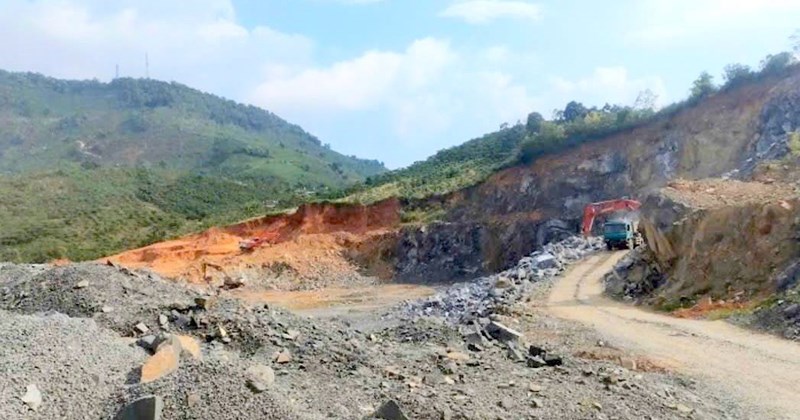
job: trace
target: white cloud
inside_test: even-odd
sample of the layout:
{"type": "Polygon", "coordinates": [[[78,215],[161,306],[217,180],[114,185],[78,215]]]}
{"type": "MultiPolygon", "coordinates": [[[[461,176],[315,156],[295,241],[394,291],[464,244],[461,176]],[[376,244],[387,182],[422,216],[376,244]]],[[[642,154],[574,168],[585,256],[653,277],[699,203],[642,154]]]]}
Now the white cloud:
{"type": "Polygon", "coordinates": [[[336,63],[328,67],[306,69],[294,74],[287,74],[267,80],[255,89],[254,100],[265,105],[282,108],[319,109],[330,111],[361,110],[381,104],[391,99],[392,95],[400,91],[408,93],[423,89],[436,81],[441,75],[441,71],[454,57],[449,45],[446,41],[429,38],[416,41],[403,52],[369,51],[356,58],[336,63]]]}
{"type": "Polygon", "coordinates": [[[626,39],[628,43],[636,45],[664,45],[685,42],[696,42],[700,39],[716,36],[725,38],[731,33],[741,32],[742,26],[773,26],[777,24],[776,17],[785,17],[796,25],[796,19],[790,19],[800,13],[800,1],[794,0],[645,0],[637,3],[633,12],[635,25],[627,34],[626,39]]]}
{"type": "Polygon", "coordinates": [[[268,77],[253,93],[251,101],[299,121],[304,125],[312,126],[321,119],[346,119],[356,115],[383,115],[391,130],[373,134],[379,137],[392,137],[401,141],[396,147],[415,147],[432,153],[454,140],[463,141],[467,136],[496,129],[500,123],[520,119],[535,106],[535,102],[525,86],[508,74],[491,68],[498,57],[505,59],[511,54],[504,47],[494,47],[487,50],[474,52],[457,50],[448,41],[434,38],[425,38],[412,42],[404,51],[369,51],[357,57],[326,66],[296,71],[278,71],[268,77]],[[453,139],[453,129],[458,133],[453,139]]]}
{"type": "Polygon", "coordinates": [[[484,24],[502,18],[511,18],[525,20],[539,20],[541,13],[539,5],[525,1],[499,0],[467,0],[454,3],[443,10],[440,15],[444,17],[457,18],[471,24],[484,24]]]}
{"type": "Polygon", "coordinates": [[[279,32],[267,27],[246,28],[237,23],[234,9],[229,0],[196,0],[188,8],[183,0],[119,0],[110,4],[104,0],[5,0],[0,3],[0,38],[14,41],[0,42],[0,69],[34,71],[65,78],[96,78],[107,80],[113,76],[115,65],[119,64],[121,76],[141,77],[145,75],[144,55],[148,53],[150,60],[150,73],[152,77],[178,81],[202,89],[233,96],[249,82],[253,85],[265,70],[265,63],[279,63],[291,69],[309,63],[314,47],[313,42],[304,36],[279,32]]]}
{"type": "Polygon", "coordinates": [[[551,81],[549,90],[544,95],[551,109],[562,108],[569,100],[576,100],[588,105],[601,106],[605,103],[627,105],[632,105],[640,92],[649,89],[658,96],[657,106],[668,103],[667,92],[664,81],[658,76],[631,78],[626,68],[618,65],[613,67],[596,67],[590,75],[574,80],[569,80],[559,77],[554,77],[551,81]]]}

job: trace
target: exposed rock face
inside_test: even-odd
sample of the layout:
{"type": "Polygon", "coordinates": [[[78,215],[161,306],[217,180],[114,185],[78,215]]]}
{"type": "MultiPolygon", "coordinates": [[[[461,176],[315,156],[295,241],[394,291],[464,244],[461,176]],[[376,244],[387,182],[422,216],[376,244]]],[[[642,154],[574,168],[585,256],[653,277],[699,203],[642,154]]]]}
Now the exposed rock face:
{"type": "Polygon", "coordinates": [[[779,158],[786,155],[789,151],[788,140],[790,134],[800,129],[800,92],[792,90],[770,100],[761,111],[760,120],[760,132],[756,141],[749,151],[741,172],[745,175],[749,175],[759,161],[779,158]]]}
{"type": "Polygon", "coordinates": [[[626,197],[636,198],[644,202],[644,211],[660,229],[667,229],[690,212],[687,207],[654,193],[674,178],[698,179],[746,172],[759,161],[782,157],[788,152],[787,136],[800,126],[800,73],[782,80],[770,79],[717,95],[696,106],[688,107],[660,120],[552,155],[540,158],[530,165],[513,167],[497,173],[481,184],[455,193],[446,199],[448,223],[403,232],[396,253],[396,274],[403,280],[432,282],[459,280],[508,268],[524,255],[541,246],[575,232],[584,207],[589,202],[626,197]]]}
{"type": "Polygon", "coordinates": [[[520,259],[547,243],[561,240],[574,234],[577,229],[577,223],[554,219],[546,221],[522,219],[505,223],[438,223],[418,228],[409,228],[404,230],[397,245],[396,276],[399,280],[425,283],[458,281],[475,278],[502,270],[514,265],[520,259]]]}
{"type": "Polygon", "coordinates": [[[697,179],[720,176],[745,169],[761,160],[778,158],[787,154],[787,135],[800,127],[800,72],[781,80],[770,79],[717,95],[695,106],[684,108],[671,116],[558,153],[540,158],[529,165],[513,167],[497,173],[483,183],[456,193],[450,201],[454,206],[447,216],[450,221],[502,221],[535,215],[540,221],[555,218],[572,221],[579,218],[585,203],[628,196],[642,200],[651,192],[656,191],[674,178],[697,179]]]}
{"type": "Polygon", "coordinates": [[[663,304],[669,307],[691,305],[697,297],[706,296],[716,300],[760,299],[794,286],[799,276],[800,243],[796,232],[800,229],[800,200],[789,197],[785,200],[771,200],[765,197],[763,202],[744,203],[696,209],[668,231],[665,236],[675,254],[671,261],[649,251],[641,255],[635,253],[621,262],[607,279],[607,290],[612,295],[646,299],[650,303],[663,304]]]}

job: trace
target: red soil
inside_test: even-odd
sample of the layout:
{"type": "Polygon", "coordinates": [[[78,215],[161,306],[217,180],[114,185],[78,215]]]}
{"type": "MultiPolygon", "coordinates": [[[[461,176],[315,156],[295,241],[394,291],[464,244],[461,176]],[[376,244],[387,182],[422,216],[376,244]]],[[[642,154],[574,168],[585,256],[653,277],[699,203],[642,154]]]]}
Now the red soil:
{"type": "Polygon", "coordinates": [[[305,204],[293,213],[258,218],[221,228],[215,227],[203,232],[125,252],[102,259],[131,268],[147,268],[165,277],[176,278],[193,283],[203,283],[221,274],[210,268],[203,277],[203,262],[221,266],[229,276],[234,276],[260,270],[270,270],[277,265],[282,269],[291,271],[297,278],[319,280],[324,278],[357,274],[359,270],[345,255],[349,248],[373,236],[397,229],[400,223],[400,204],[398,200],[390,199],[369,206],[345,204],[305,204]],[[250,252],[242,252],[239,248],[240,241],[259,237],[271,237],[273,243],[261,246],[250,252]]]}

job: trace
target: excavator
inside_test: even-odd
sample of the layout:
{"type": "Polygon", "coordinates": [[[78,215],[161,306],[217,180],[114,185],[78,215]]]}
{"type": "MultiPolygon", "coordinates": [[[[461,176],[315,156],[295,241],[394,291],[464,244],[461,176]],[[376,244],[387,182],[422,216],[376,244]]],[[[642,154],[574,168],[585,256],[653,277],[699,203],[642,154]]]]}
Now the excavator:
{"type": "MultiPolygon", "coordinates": [[[[638,231],[638,220],[620,219],[613,219],[608,221],[604,225],[604,232],[603,236],[607,249],[611,250],[617,247],[624,247],[631,249],[638,247],[644,242],[642,236],[638,231]]],[[[591,234],[596,216],[625,211],[632,212],[636,211],[641,207],[641,203],[635,200],[627,199],[618,199],[588,204],[585,206],[582,225],[582,232],[585,237],[591,234]]]]}

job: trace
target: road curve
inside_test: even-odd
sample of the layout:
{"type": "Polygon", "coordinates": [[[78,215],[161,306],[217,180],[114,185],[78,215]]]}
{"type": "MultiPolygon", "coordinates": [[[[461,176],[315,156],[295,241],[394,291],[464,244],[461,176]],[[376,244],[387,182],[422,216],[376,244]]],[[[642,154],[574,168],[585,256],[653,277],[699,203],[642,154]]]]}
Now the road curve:
{"type": "Polygon", "coordinates": [[[603,296],[602,278],[626,252],[596,254],[573,266],[554,286],[548,299],[548,312],[558,317],[580,322],[593,328],[622,348],[666,362],[676,370],[702,380],[733,398],[746,410],[763,419],[800,419],[800,344],[775,337],[742,329],[722,321],[689,320],[676,318],[616,302],[603,296]]]}

